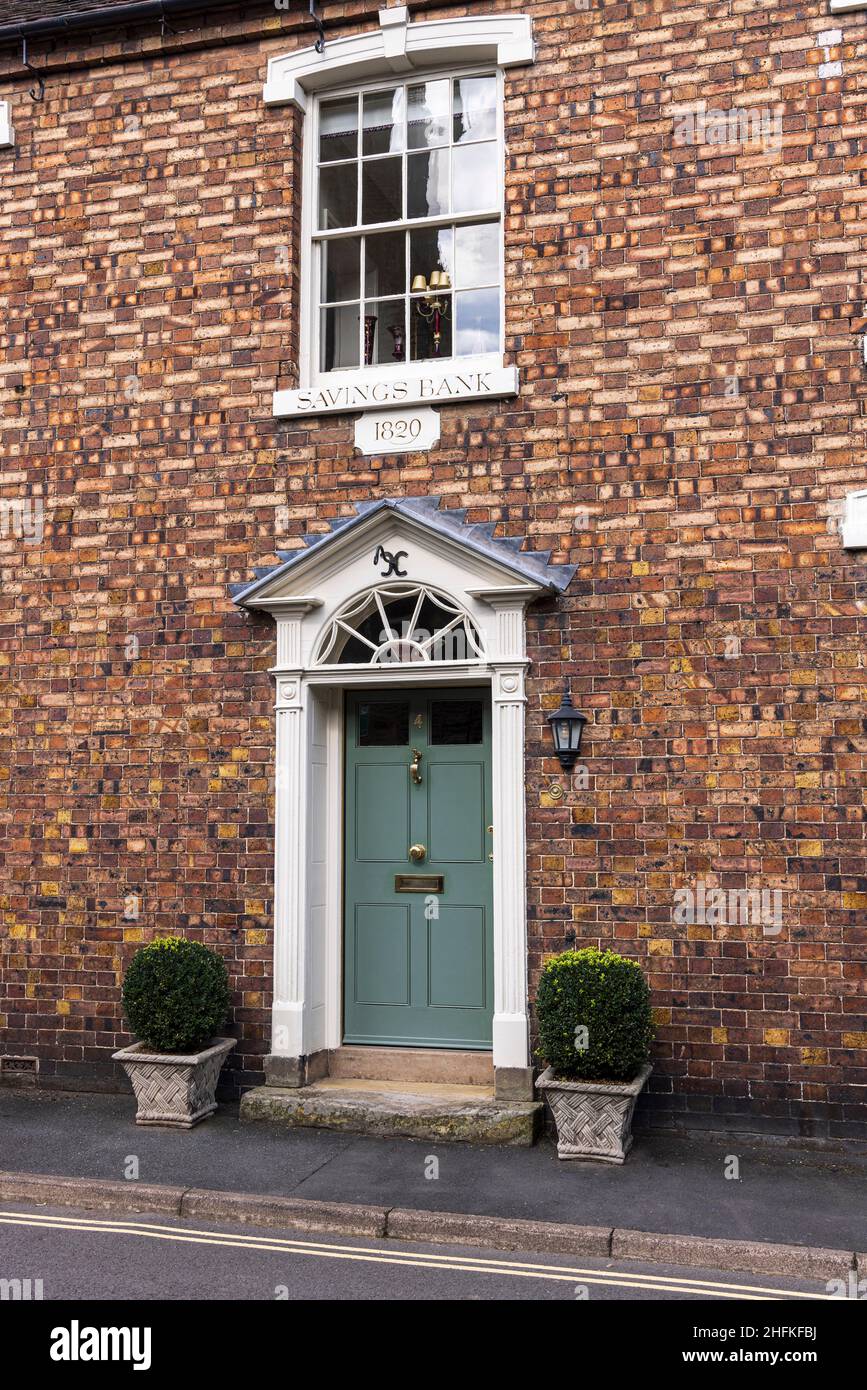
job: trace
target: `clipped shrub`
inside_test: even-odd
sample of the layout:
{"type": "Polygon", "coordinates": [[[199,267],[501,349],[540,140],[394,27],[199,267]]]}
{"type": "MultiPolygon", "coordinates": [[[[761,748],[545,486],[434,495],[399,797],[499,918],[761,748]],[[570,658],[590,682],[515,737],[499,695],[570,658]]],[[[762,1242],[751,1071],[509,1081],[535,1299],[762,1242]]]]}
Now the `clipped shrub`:
{"type": "Polygon", "coordinates": [[[226,966],[220,955],[201,944],[181,937],[156,938],[135,953],[125,974],[122,996],[124,1010],[132,1032],[151,1050],[163,1053],[191,1053],[199,1050],[217,1034],[226,1020],[230,997],[226,966]]]}
{"type": "Polygon", "coordinates": [[[648,1060],[653,1031],[648,984],[638,963],[610,951],[587,948],[564,952],[548,962],[542,972],[536,998],[539,1038],[538,1056],[553,1068],[556,1078],[569,1079],[632,1081],[648,1060]]]}

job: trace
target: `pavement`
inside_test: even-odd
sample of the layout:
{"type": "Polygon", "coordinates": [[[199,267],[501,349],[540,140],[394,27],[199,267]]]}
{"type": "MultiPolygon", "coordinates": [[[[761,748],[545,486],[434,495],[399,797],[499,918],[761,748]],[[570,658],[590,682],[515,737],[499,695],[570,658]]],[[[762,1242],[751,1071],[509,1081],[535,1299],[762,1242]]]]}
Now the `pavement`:
{"type": "Polygon", "coordinates": [[[867,1249],[866,1156],[772,1146],[729,1137],[697,1138],[639,1134],[625,1166],[560,1161],[549,1139],[529,1149],[366,1137],[328,1131],[239,1124],[231,1106],[189,1132],[135,1126],[132,1096],[0,1091],[0,1169],[5,1174],[33,1174],[85,1180],[57,1194],[60,1184],[0,1180],[0,1198],[129,1210],[150,1210],[215,1219],[234,1219],[303,1228],[305,1204],[314,1212],[313,1228],[365,1232],[409,1240],[473,1241],[502,1248],[582,1252],[674,1264],[829,1277],[845,1268],[867,1273],[867,1249]],[[78,1202],[76,1192],[97,1192],[94,1179],[106,1182],[100,1197],[78,1202]],[[368,1207],[369,1219],[352,1214],[368,1207]],[[316,1206],[330,1203],[330,1216],[316,1206]]]}

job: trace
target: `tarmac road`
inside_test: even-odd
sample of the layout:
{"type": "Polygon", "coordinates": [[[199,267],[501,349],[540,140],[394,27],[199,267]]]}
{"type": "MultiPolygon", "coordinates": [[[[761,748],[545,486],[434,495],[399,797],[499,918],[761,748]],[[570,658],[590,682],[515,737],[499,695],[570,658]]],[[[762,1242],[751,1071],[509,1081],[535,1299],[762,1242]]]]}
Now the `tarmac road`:
{"type": "Polygon", "coordinates": [[[810,1300],[828,1298],[824,1285],[774,1276],[762,1277],[644,1263],[493,1250],[453,1244],[423,1244],[367,1238],[281,1232],[244,1225],[231,1226],[148,1214],[99,1216],[70,1209],[3,1203],[0,1209],[0,1298],[14,1296],[16,1286],[1,1281],[30,1280],[45,1300],[366,1300],[411,1301],[445,1300],[596,1301],[628,1300],[793,1301],[808,1307],[810,1300]]]}

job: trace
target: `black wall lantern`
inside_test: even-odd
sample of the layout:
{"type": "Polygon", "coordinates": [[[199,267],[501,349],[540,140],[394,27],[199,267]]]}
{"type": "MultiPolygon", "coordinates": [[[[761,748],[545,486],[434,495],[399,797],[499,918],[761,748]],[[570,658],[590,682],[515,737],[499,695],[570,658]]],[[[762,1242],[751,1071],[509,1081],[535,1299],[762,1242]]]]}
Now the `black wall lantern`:
{"type": "Polygon", "coordinates": [[[588,718],[573,707],[568,689],[564,694],[561,706],[547,718],[551,726],[555,751],[564,770],[571,771],[579,754],[584,727],[588,718]]]}

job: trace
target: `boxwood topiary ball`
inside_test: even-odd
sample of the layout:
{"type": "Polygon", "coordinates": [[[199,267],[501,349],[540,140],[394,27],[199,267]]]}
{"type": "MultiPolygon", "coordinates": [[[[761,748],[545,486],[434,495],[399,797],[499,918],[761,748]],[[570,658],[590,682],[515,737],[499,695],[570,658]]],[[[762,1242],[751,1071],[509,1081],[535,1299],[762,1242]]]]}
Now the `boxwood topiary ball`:
{"type": "Polygon", "coordinates": [[[552,1066],[556,1076],[563,1079],[609,1080],[626,1081],[634,1079],[648,1060],[653,1031],[649,989],[639,964],[610,951],[587,948],[563,953],[547,963],[541,974],[536,1000],[539,1035],[538,1056],[552,1066]]]}
{"type": "Polygon", "coordinates": [[[196,1052],[208,1043],[224,1024],[229,1008],[229,988],[226,966],[220,955],[201,944],[181,937],[156,938],[133,956],[125,975],[122,994],[123,1005],[131,1030],[151,1050],[168,1054],[196,1052]]]}

